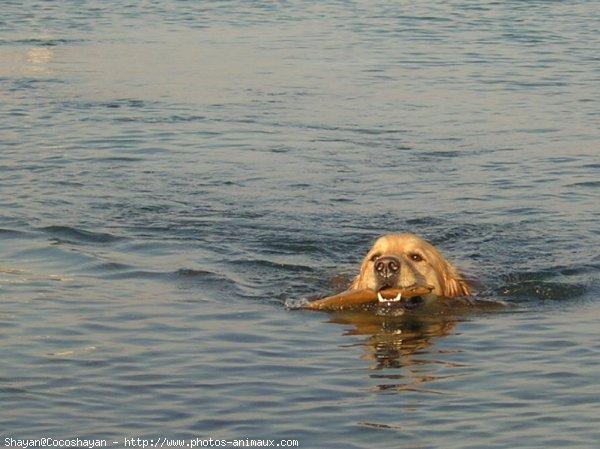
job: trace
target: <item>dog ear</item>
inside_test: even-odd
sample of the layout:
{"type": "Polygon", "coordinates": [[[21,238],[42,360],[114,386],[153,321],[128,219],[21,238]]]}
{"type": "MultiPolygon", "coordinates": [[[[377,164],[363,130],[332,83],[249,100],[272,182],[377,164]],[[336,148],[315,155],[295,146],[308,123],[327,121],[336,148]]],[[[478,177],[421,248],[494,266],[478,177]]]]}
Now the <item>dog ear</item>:
{"type": "Polygon", "coordinates": [[[471,292],[470,288],[467,282],[463,279],[451,279],[450,281],[445,283],[444,288],[444,296],[449,297],[453,297],[470,296],[471,292]]]}
{"type": "Polygon", "coordinates": [[[463,277],[459,275],[455,268],[451,265],[448,265],[448,269],[444,271],[442,282],[443,295],[449,298],[453,298],[459,296],[469,296],[471,293],[471,288],[468,283],[463,277]]]}
{"type": "Polygon", "coordinates": [[[448,263],[445,270],[443,270],[442,281],[443,296],[448,297],[454,297],[469,296],[471,293],[471,288],[465,279],[459,275],[456,269],[448,263]]]}
{"type": "Polygon", "coordinates": [[[361,263],[359,272],[357,276],[353,280],[349,288],[350,290],[358,289],[362,289],[366,288],[370,281],[369,276],[373,274],[368,270],[370,258],[370,252],[365,257],[361,263]]]}
{"type": "Polygon", "coordinates": [[[366,288],[363,284],[367,283],[366,276],[367,276],[366,271],[367,263],[368,261],[366,257],[361,264],[360,270],[358,275],[354,278],[349,288],[349,289],[353,290],[357,289],[366,288]]]}

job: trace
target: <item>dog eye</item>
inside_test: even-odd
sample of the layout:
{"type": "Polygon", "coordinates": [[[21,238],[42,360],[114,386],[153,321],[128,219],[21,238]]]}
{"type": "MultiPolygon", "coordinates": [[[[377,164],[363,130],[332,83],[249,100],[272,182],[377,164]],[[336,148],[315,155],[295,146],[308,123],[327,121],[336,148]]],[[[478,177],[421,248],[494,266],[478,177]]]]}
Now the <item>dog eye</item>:
{"type": "Polygon", "coordinates": [[[409,256],[412,261],[419,262],[423,261],[424,259],[420,254],[416,253],[411,253],[409,256]]]}

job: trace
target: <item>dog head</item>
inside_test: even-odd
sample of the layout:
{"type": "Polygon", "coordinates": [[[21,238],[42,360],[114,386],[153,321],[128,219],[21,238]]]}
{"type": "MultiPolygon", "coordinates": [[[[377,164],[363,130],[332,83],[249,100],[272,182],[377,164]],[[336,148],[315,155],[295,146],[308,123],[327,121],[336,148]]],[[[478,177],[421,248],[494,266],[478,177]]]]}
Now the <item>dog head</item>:
{"type": "Polygon", "coordinates": [[[466,281],[459,275],[457,271],[439,252],[434,246],[414,234],[391,234],[380,237],[375,243],[361,264],[360,272],[352,284],[350,289],[370,289],[378,291],[388,288],[397,288],[401,289],[418,286],[428,286],[433,287],[429,300],[438,297],[457,297],[470,295],[470,289],[466,281]]]}

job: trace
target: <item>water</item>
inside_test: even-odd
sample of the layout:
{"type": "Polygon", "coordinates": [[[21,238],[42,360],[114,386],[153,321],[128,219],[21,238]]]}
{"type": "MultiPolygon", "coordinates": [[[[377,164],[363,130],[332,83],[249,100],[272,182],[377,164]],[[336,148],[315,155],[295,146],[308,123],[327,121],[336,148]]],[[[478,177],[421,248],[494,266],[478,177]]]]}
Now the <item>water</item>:
{"type": "Polygon", "coordinates": [[[0,23],[0,330],[4,363],[0,371],[0,435],[4,438],[102,438],[112,447],[123,447],[126,439],[297,439],[300,447],[401,448],[590,448],[600,440],[597,380],[600,376],[599,305],[599,152],[600,11],[593,2],[473,2],[460,0],[445,2],[91,2],[3,2],[0,23]],[[403,318],[358,314],[333,315],[288,309],[285,302],[341,291],[356,272],[360,260],[378,234],[402,231],[419,232],[477,281],[477,296],[510,303],[508,311],[403,318]]]}

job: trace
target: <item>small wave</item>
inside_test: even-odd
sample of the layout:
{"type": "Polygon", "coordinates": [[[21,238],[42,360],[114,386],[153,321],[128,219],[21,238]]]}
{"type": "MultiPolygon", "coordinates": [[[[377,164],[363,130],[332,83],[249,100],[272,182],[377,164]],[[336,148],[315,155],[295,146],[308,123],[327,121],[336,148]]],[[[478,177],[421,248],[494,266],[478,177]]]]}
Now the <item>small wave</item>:
{"type": "Polygon", "coordinates": [[[111,156],[107,157],[96,157],[88,159],[94,162],[116,163],[120,163],[139,162],[143,160],[143,159],[139,157],[117,156],[111,156]]]}
{"type": "Polygon", "coordinates": [[[102,261],[102,262],[98,264],[94,269],[101,272],[109,272],[124,271],[131,270],[132,266],[126,264],[115,262],[106,262],[102,261]]]}
{"type": "Polygon", "coordinates": [[[579,284],[529,280],[503,286],[499,290],[500,295],[508,297],[523,299],[533,299],[544,300],[561,301],[573,299],[583,296],[587,290],[585,286],[579,284]]]}
{"type": "Polygon", "coordinates": [[[582,181],[584,182],[579,182],[570,184],[567,186],[572,187],[578,187],[591,188],[595,188],[593,189],[600,187],[600,181],[582,181]]]}
{"type": "Polygon", "coordinates": [[[287,272],[300,273],[298,272],[309,273],[314,270],[310,267],[305,265],[288,263],[278,262],[262,259],[255,259],[253,260],[241,260],[236,263],[246,263],[255,267],[259,267],[269,269],[283,270],[287,272]]]}
{"type": "Polygon", "coordinates": [[[237,296],[241,295],[240,285],[227,276],[223,274],[201,269],[181,268],[167,276],[171,279],[175,279],[180,289],[187,290],[201,289],[204,294],[209,291],[218,296],[237,296]]]}
{"type": "Polygon", "coordinates": [[[83,110],[87,111],[95,109],[115,109],[134,110],[145,109],[154,107],[159,103],[146,101],[130,98],[124,98],[120,99],[116,99],[111,101],[78,101],[66,100],[62,102],[63,108],[68,109],[83,110]]]}
{"type": "Polygon", "coordinates": [[[123,271],[111,273],[103,276],[104,279],[117,280],[140,280],[144,279],[155,280],[162,277],[166,277],[165,273],[157,271],[141,270],[126,270],[128,271],[123,271]]]}
{"type": "Polygon", "coordinates": [[[304,308],[302,307],[306,306],[309,302],[309,300],[305,298],[287,298],[285,301],[285,307],[292,310],[304,308]]]}
{"type": "Polygon", "coordinates": [[[39,229],[45,233],[50,234],[51,237],[59,242],[78,243],[109,243],[120,240],[121,238],[112,234],[87,231],[67,226],[47,226],[39,229]]]}
{"type": "Polygon", "coordinates": [[[0,237],[16,237],[23,236],[27,235],[24,232],[10,229],[0,228],[0,237]]]}
{"type": "Polygon", "coordinates": [[[182,268],[177,270],[174,274],[176,278],[183,279],[195,279],[199,278],[203,280],[209,278],[219,278],[218,275],[210,271],[185,268],[182,268]]]}
{"type": "Polygon", "coordinates": [[[31,37],[19,39],[11,41],[5,40],[4,42],[12,43],[17,44],[30,45],[45,46],[50,47],[69,44],[80,43],[84,42],[84,40],[76,40],[60,38],[46,37],[31,37]]]}

